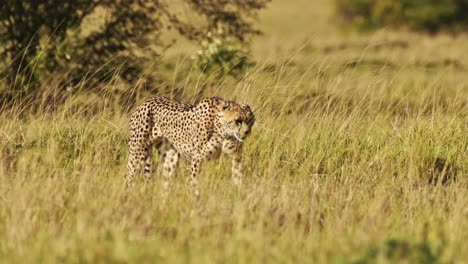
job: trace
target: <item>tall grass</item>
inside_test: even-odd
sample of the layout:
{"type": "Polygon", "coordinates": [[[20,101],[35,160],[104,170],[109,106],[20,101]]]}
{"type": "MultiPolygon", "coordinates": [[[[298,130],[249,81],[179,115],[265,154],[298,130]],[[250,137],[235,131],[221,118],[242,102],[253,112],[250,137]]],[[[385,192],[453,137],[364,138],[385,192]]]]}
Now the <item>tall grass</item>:
{"type": "MultiPolygon", "coordinates": [[[[35,111],[18,113],[17,108],[5,109],[0,116],[0,262],[13,263],[91,263],[114,262],[148,263],[209,262],[233,263],[280,262],[349,263],[402,262],[411,263],[464,262],[468,257],[468,106],[468,92],[464,48],[468,42],[466,38],[433,37],[388,33],[383,37],[378,33],[371,36],[353,36],[345,38],[328,35],[325,39],[293,40],[281,46],[282,40],[270,47],[281,47],[274,55],[264,48],[254,52],[260,62],[240,80],[217,80],[171,66],[167,75],[174,75],[169,89],[158,89],[158,95],[174,96],[187,102],[214,95],[247,102],[255,112],[257,121],[244,149],[245,177],[243,188],[238,192],[230,178],[229,162],[225,159],[204,164],[200,179],[202,195],[199,203],[192,203],[187,184],[187,163],[182,163],[166,205],[161,204],[162,184],[160,169],[153,172],[153,181],[146,185],[141,179],[132,191],[125,191],[123,180],[126,170],[129,109],[156,93],[134,91],[131,100],[124,95],[115,95],[111,85],[98,94],[84,91],[70,97],[54,111],[43,113],[35,111]],[[440,52],[441,45],[451,47],[450,52],[440,52]]],[[[259,39],[267,48],[271,40],[259,39]]]]}

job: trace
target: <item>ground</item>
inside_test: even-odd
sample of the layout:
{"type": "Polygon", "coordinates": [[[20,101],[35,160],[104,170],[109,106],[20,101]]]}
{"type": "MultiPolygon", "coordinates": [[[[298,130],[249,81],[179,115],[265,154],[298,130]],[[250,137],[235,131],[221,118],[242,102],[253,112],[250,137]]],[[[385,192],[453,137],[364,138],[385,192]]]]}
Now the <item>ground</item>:
{"type": "MultiPolygon", "coordinates": [[[[54,263],[97,262],[148,263],[162,261],[169,263],[192,262],[197,263],[312,262],[316,263],[463,262],[468,258],[468,106],[468,35],[427,35],[385,30],[364,34],[341,32],[332,16],[331,1],[277,0],[260,15],[260,24],[265,33],[253,41],[253,54],[258,63],[242,80],[222,80],[215,86],[194,71],[187,76],[180,68],[196,50],[193,46],[175,49],[166,56],[166,74],[173,77],[172,87],[185,87],[181,96],[185,101],[195,100],[197,94],[206,97],[215,95],[250,104],[257,117],[251,136],[245,141],[243,161],[246,169],[242,190],[238,191],[231,183],[229,160],[207,163],[199,177],[203,194],[198,204],[192,203],[187,189],[188,165],[182,163],[167,205],[161,204],[163,178],[157,173],[154,184],[145,185],[141,180],[133,193],[126,193],[123,183],[126,167],[129,113],[127,109],[108,92],[98,96],[74,97],[54,113],[20,116],[5,111],[0,117],[0,260],[12,263],[54,263]]],[[[136,93],[136,102],[143,102],[150,94],[136,93]]],[[[170,96],[174,91],[164,90],[162,95],[170,96]]]]}

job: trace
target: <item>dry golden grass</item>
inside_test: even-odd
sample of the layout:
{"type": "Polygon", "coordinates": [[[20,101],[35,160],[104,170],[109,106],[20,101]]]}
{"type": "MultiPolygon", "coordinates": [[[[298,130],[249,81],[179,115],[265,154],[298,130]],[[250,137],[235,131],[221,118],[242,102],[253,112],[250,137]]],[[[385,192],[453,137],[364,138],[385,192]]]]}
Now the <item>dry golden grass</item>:
{"type": "MultiPolygon", "coordinates": [[[[213,263],[298,263],[464,263],[468,258],[468,72],[467,36],[427,36],[383,31],[368,35],[341,35],[326,16],[320,17],[320,7],[329,10],[328,1],[321,0],[307,6],[308,1],[298,0],[296,6],[287,1],[277,1],[261,15],[265,35],[254,41],[254,54],[259,62],[240,82],[228,79],[218,82],[179,69],[187,60],[176,60],[177,53],[169,56],[168,76],[173,75],[173,87],[183,87],[182,99],[192,102],[199,92],[204,96],[215,95],[246,102],[254,109],[257,119],[252,136],[246,142],[244,158],[246,171],[244,189],[237,191],[230,178],[229,164],[226,159],[205,164],[200,178],[202,194],[199,204],[191,202],[186,182],[187,164],[182,163],[167,205],[161,205],[162,183],[159,171],[155,172],[153,183],[145,185],[141,180],[132,192],[125,192],[122,180],[126,172],[128,111],[110,91],[99,96],[91,94],[73,96],[54,113],[22,115],[6,109],[0,117],[0,263],[101,263],[105,262],[134,263],[213,263]],[[318,19],[306,17],[311,9],[318,19]],[[279,21],[293,24],[281,28],[279,21]],[[299,19],[291,23],[295,13],[299,19]]],[[[137,93],[137,102],[145,100],[151,94],[137,93]]],[[[164,90],[163,95],[171,95],[172,91],[164,90]]]]}

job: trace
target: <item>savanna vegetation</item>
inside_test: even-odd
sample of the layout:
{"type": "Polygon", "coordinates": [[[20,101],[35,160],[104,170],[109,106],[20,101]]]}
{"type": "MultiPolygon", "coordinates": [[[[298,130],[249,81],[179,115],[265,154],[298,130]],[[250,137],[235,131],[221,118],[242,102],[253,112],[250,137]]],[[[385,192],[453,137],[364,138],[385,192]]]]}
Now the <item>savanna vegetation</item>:
{"type": "MultiPolygon", "coordinates": [[[[66,89],[76,91],[76,87],[87,87],[87,90],[100,90],[102,84],[118,81],[123,82],[127,85],[138,84],[138,88],[147,86],[154,87],[163,80],[151,72],[158,63],[159,56],[172,46],[174,39],[162,36],[165,32],[177,32],[180,38],[196,41],[205,40],[207,32],[218,31],[229,37],[230,41],[235,44],[239,42],[246,43],[252,35],[259,34],[253,24],[256,11],[264,7],[269,0],[237,0],[233,1],[215,0],[206,1],[192,0],[168,1],[150,0],[69,0],[58,3],[54,1],[24,1],[6,0],[0,6],[0,60],[4,66],[0,71],[0,76],[8,85],[0,89],[0,102],[19,101],[35,101],[43,95],[47,96],[50,105],[60,103],[68,96],[63,93],[66,89]],[[58,91],[53,94],[48,93],[44,86],[55,86],[58,91]]],[[[224,61],[232,61],[235,57],[220,56],[224,61]]]]}
{"type": "Polygon", "coordinates": [[[336,0],[337,12],[341,17],[345,23],[350,23],[350,25],[362,29],[369,29],[381,27],[405,27],[413,30],[433,32],[442,30],[452,32],[456,32],[465,31],[468,26],[468,19],[466,15],[468,11],[468,1],[464,0],[336,0]]]}
{"type": "MultiPolygon", "coordinates": [[[[146,58],[144,72],[132,82],[125,81],[116,67],[105,83],[89,78],[64,85],[60,74],[50,75],[32,86],[41,95],[10,96],[0,109],[0,262],[9,263],[272,263],[464,263],[468,257],[468,53],[468,36],[463,33],[454,36],[443,32],[432,34],[384,30],[362,34],[341,31],[335,18],[336,6],[329,0],[275,0],[259,13],[257,28],[265,33],[252,39],[249,53],[241,40],[217,26],[205,31],[197,41],[179,40],[168,49],[146,58]],[[244,149],[245,177],[242,190],[237,190],[230,179],[230,167],[227,159],[206,163],[200,176],[202,194],[199,202],[192,202],[187,182],[187,163],[182,162],[166,205],[161,203],[162,189],[161,168],[153,173],[153,182],[146,184],[141,179],[132,191],[125,191],[123,179],[126,167],[129,114],[136,105],[157,94],[189,102],[214,95],[248,103],[255,112],[257,121],[244,149]],[[141,84],[146,75],[158,79],[153,85],[141,84]],[[243,63],[229,64],[233,59],[243,63]]],[[[182,0],[178,6],[182,19],[190,18],[192,7],[182,0]]],[[[0,91],[10,91],[15,86],[4,76],[0,81],[0,91]]],[[[160,35],[162,40],[176,38],[177,33],[171,30],[160,35]]]]}

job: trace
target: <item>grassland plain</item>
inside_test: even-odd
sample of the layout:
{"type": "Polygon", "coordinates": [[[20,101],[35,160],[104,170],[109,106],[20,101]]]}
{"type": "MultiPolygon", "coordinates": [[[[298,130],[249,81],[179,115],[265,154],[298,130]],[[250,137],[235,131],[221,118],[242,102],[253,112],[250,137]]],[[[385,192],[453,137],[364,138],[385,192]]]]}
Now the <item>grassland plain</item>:
{"type": "MultiPolygon", "coordinates": [[[[123,181],[126,169],[129,109],[133,108],[114,92],[119,88],[111,84],[100,93],[79,92],[53,112],[45,112],[46,105],[39,105],[36,114],[19,107],[3,110],[0,116],[0,263],[11,263],[289,263],[465,263],[468,259],[468,83],[468,36],[422,35],[411,33],[382,31],[366,35],[344,34],[338,31],[330,17],[330,1],[277,1],[261,14],[260,23],[265,35],[255,40],[253,53],[258,63],[240,80],[224,79],[220,81],[184,70],[194,46],[187,46],[167,55],[164,75],[172,76],[167,89],[159,89],[158,95],[176,95],[186,101],[214,95],[246,102],[254,109],[257,119],[252,136],[246,142],[244,157],[246,172],[243,190],[237,191],[231,181],[229,165],[226,159],[205,164],[200,177],[202,194],[199,204],[192,203],[186,183],[187,164],[182,163],[167,205],[161,205],[162,181],[159,171],[154,172],[154,181],[146,185],[141,181],[132,192],[125,192],[123,181]]],[[[156,92],[135,91],[133,100],[138,104],[156,92]]]]}

